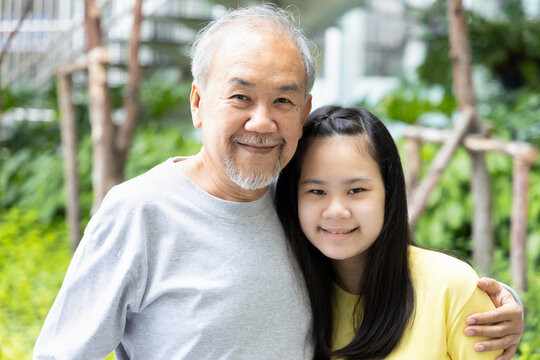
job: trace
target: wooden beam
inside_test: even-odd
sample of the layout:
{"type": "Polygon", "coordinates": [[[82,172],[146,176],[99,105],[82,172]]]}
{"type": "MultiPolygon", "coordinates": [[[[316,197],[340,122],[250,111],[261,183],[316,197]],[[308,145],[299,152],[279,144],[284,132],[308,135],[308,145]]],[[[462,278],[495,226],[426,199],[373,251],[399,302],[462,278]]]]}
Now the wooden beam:
{"type": "Polygon", "coordinates": [[[108,48],[103,46],[93,48],[88,54],[83,55],[73,62],[69,64],[63,64],[57,67],[57,73],[69,75],[77,71],[87,71],[88,67],[91,62],[95,62],[103,64],[108,64],[109,60],[108,48]]]}
{"type": "Polygon", "coordinates": [[[472,121],[475,116],[475,112],[473,108],[469,107],[464,110],[462,118],[456,123],[454,130],[444,143],[443,147],[437,154],[430,167],[428,175],[414,192],[413,197],[413,201],[409,205],[410,209],[409,214],[410,228],[414,228],[416,222],[421,214],[425,209],[429,197],[440,178],[444,170],[447,166],[466,133],[472,121]]]}
{"type": "MultiPolygon", "coordinates": [[[[474,135],[466,135],[463,140],[463,146],[468,150],[478,152],[487,152],[492,151],[508,155],[514,158],[521,159],[529,164],[533,164],[537,161],[538,155],[538,150],[529,144],[521,142],[509,141],[505,141],[498,139],[478,137],[474,135]]],[[[440,143],[444,143],[453,132],[450,130],[443,130],[414,126],[409,126],[404,135],[407,138],[425,142],[440,143]]]]}

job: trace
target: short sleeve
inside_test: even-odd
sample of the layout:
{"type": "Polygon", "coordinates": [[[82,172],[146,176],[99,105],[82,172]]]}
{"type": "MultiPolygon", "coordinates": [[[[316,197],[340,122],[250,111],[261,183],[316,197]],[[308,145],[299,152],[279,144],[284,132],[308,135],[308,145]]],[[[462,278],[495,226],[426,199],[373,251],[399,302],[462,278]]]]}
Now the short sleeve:
{"type": "Polygon", "coordinates": [[[448,335],[448,352],[453,360],[486,359],[495,360],[503,351],[476,352],[473,345],[478,342],[486,339],[486,338],[466,336],[464,330],[467,325],[466,321],[467,317],[475,313],[483,312],[491,310],[495,308],[493,303],[487,294],[482,290],[475,286],[475,288],[467,301],[461,309],[452,320],[448,335]]]}
{"type": "Polygon", "coordinates": [[[132,230],[125,226],[125,218],[132,216],[116,210],[116,204],[109,196],[91,221],[80,244],[76,251],[70,264],[61,288],[48,314],[34,348],[33,359],[91,359],[104,358],[116,348],[122,339],[128,313],[137,309],[140,299],[139,278],[142,267],[135,248],[129,245],[136,240],[132,230]]]}

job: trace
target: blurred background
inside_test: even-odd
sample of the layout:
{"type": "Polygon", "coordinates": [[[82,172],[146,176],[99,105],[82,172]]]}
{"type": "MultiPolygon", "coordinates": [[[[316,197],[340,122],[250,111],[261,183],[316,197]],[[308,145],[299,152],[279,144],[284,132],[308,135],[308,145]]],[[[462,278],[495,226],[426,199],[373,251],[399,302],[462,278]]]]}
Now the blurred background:
{"type": "MultiPolygon", "coordinates": [[[[59,288],[80,235],[101,198],[99,194],[124,179],[132,178],[172,156],[195,154],[200,147],[200,134],[192,128],[189,107],[191,81],[189,47],[198,29],[227,10],[258,1],[164,0],[0,0],[0,359],[30,359],[36,337],[59,288]],[[100,115],[110,120],[111,152],[110,160],[116,170],[108,175],[99,172],[97,145],[90,135],[98,129],[100,115]],[[97,8],[98,20],[85,11],[85,5],[97,8]],[[123,156],[114,152],[123,147],[123,156]],[[99,71],[105,71],[100,84],[99,71]]],[[[473,62],[472,74],[479,118],[502,147],[522,146],[529,155],[524,165],[513,151],[486,151],[485,159],[489,173],[493,236],[487,259],[480,264],[471,229],[473,224],[472,170],[469,152],[461,146],[447,165],[414,228],[415,239],[422,245],[452,251],[469,259],[481,275],[490,275],[519,289],[526,308],[526,330],[515,359],[540,359],[540,166],[534,154],[540,147],[540,2],[536,0],[464,0],[473,62]],[[513,210],[516,191],[527,200],[520,211],[513,210]],[[524,234],[513,236],[517,216],[524,225],[524,234]],[[521,242],[520,254],[511,265],[512,247],[521,242]],[[516,190],[516,173],[522,172],[526,181],[516,190]]],[[[285,0],[272,2],[293,12],[309,36],[318,44],[317,77],[312,94],[314,108],[325,104],[362,105],[374,112],[389,126],[404,156],[405,169],[411,166],[405,150],[407,130],[414,126],[440,131],[452,130],[459,109],[454,91],[449,49],[446,1],[432,0],[285,0]]],[[[422,166],[418,175],[424,178],[441,145],[433,142],[422,142],[418,151],[422,166]]]]}

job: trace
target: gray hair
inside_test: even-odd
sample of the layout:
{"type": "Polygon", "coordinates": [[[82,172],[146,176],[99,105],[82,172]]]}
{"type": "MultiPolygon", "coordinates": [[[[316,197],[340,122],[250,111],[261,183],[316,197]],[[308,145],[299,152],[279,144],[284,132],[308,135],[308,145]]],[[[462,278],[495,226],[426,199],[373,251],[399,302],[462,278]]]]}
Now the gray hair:
{"type": "Polygon", "coordinates": [[[282,9],[272,4],[261,4],[227,11],[224,15],[206,25],[197,35],[195,40],[192,45],[191,52],[192,63],[191,68],[193,78],[196,83],[203,88],[205,87],[212,60],[213,54],[217,47],[218,35],[223,28],[231,24],[250,24],[259,26],[262,21],[267,22],[274,26],[277,31],[290,37],[296,44],[300,53],[306,73],[306,95],[311,91],[315,78],[315,58],[316,48],[315,44],[304,35],[293,15],[288,11],[282,9]]]}

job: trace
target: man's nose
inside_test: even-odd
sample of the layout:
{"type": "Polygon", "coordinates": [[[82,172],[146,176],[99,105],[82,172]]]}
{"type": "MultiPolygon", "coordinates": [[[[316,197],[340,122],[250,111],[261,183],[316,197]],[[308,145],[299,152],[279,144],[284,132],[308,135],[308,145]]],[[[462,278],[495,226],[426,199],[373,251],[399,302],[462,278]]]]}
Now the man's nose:
{"type": "Polygon", "coordinates": [[[265,105],[259,105],[253,109],[254,110],[250,113],[250,117],[245,124],[244,127],[246,131],[261,133],[272,133],[277,131],[277,124],[272,118],[270,109],[265,105]]]}

